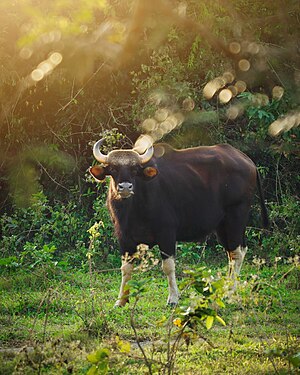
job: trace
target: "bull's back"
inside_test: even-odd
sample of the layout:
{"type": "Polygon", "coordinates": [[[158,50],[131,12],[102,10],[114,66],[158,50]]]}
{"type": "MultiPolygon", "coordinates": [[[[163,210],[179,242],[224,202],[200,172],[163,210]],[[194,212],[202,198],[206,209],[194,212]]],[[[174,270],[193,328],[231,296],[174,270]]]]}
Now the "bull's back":
{"type": "Polygon", "coordinates": [[[256,169],[254,164],[248,157],[229,145],[219,145],[208,147],[201,147],[178,151],[169,152],[165,157],[158,161],[160,184],[164,203],[172,213],[173,220],[176,224],[177,240],[187,241],[198,240],[205,236],[215,229],[225,216],[226,208],[251,198],[255,187],[256,169]]]}

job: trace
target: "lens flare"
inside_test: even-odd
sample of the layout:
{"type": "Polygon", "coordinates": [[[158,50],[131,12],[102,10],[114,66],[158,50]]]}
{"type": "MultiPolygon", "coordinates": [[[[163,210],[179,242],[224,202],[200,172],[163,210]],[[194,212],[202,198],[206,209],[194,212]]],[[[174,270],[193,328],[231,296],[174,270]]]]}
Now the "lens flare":
{"type": "Polygon", "coordinates": [[[224,72],[222,76],[222,78],[224,78],[227,84],[232,83],[235,77],[233,73],[228,71],[229,72],[224,72]]]}
{"type": "Polygon", "coordinates": [[[33,53],[32,49],[28,48],[29,47],[25,47],[21,49],[19,54],[21,58],[27,60],[25,59],[29,59],[32,55],[33,53]]]}
{"type": "Polygon", "coordinates": [[[241,51],[241,47],[240,43],[236,42],[231,42],[229,45],[229,51],[233,54],[237,54],[241,51]]]}
{"type": "Polygon", "coordinates": [[[226,81],[224,78],[220,77],[216,77],[216,78],[206,84],[203,90],[203,94],[205,98],[209,100],[210,99],[214,96],[217,91],[226,85],[226,81]]]}
{"type": "Polygon", "coordinates": [[[47,61],[44,61],[38,65],[37,69],[39,69],[43,71],[44,75],[46,75],[52,71],[53,69],[53,65],[46,60],[47,61]]]}
{"type": "Polygon", "coordinates": [[[225,104],[229,102],[232,97],[232,92],[228,89],[223,89],[219,94],[219,99],[221,103],[225,104]]]}
{"type": "Polygon", "coordinates": [[[253,42],[251,42],[247,47],[247,52],[250,52],[248,53],[255,55],[256,53],[257,55],[260,49],[259,45],[257,43],[253,42]]]}
{"type": "Polygon", "coordinates": [[[136,141],[133,149],[140,154],[142,154],[149,148],[153,145],[153,140],[151,136],[143,134],[143,135],[140,136],[136,141]]]}
{"type": "Polygon", "coordinates": [[[187,111],[188,112],[192,111],[194,109],[195,105],[195,104],[194,100],[189,97],[185,99],[184,98],[182,105],[183,110],[187,111]]]}
{"type": "Polygon", "coordinates": [[[246,59],[242,59],[238,62],[238,66],[240,70],[245,72],[249,70],[251,65],[249,61],[246,59]]]}
{"type": "Polygon", "coordinates": [[[235,83],[236,90],[237,88],[238,93],[241,93],[245,91],[247,87],[246,83],[244,81],[240,80],[235,83]]]}
{"type": "Polygon", "coordinates": [[[237,87],[236,87],[232,85],[231,85],[229,86],[228,87],[228,88],[231,92],[233,97],[234,97],[238,94],[238,90],[237,87]]]}
{"type": "Polygon", "coordinates": [[[272,97],[277,100],[280,100],[282,97],[284,93],[284,88],[280,86],[274,86],[272,90],[272,97]]]}
{"type": "Polygon", "coordinates": [[[165,121],[169,114],[169,113],[168,109],[164,108],[162,108],[158,109],[155,113],[154,117],[158,122],[162,122],[165,121]]]}
{"type": "Polygon", "coordinates": [[[161,139],[164,135],[164,133],[162,129],[159,128],[157,129],[153,132],[152,131],[151,136],[154,140],[155,141],[157,141],[161,139]]]}
{"type": "Polygon", "coordinates": [[[147,118],[149,119],[144,120],[142,124],[141,125],[142,129],[146,132],[150,132],[156,129],[158,125],[158,123],[155,119],[151,118],[147,118]]]}
{"type": "Polygon", "coordinates": [[[266,94],[262,94],[258,93],[253,95],[251,101],[252,102],[251,104],[255,106],[265,106],[269,104],[269,99],[267,95],[266,94]]]}
{"type": "Polygon", "coordinates": [[[32,80],[36,82],[37,82],[43,79],[45,75],[43,71],[40,69],[36,69],[32,71],[31,76],[32,80]]]}
{"type": "Polygon", "coordinates": [[[243,114],[244,110],[244,107],[242,105],[238,104],[230,106],[227,110],[226,113],[228,119],[233,120],[234,120],[238,117],[243,114]]]}
{"type": "Polygon", "coordinates": [[[275,120],[269,127],[268,131],[271,136],[275,137],[279,135],[284,132],[286,132],[290,130],[299,126],[300,124],[300,112],[295,113],[289,114],[282,118],[275,120]]]}
{"type": "Polygon", "coordinates": [[[49,60],[52,64],[56,66],[60,64],[62,61],[63,57],[61,53],[57,52],[54,52],[50,55],[49,60]]]}

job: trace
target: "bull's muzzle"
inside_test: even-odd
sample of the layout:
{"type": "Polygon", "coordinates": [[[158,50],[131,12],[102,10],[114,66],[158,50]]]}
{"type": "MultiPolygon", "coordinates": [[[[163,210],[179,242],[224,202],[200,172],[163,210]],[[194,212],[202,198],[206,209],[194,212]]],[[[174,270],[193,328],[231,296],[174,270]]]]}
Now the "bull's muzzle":
{"type": "Polygon", "coordinates": [[[133,188],[133,184],[129,182],[120,182],[122,183],[118,183],[117,187],[117,191],[120,197],[123,199],[129,198],[130,196],[134,194],[133,188]]]}

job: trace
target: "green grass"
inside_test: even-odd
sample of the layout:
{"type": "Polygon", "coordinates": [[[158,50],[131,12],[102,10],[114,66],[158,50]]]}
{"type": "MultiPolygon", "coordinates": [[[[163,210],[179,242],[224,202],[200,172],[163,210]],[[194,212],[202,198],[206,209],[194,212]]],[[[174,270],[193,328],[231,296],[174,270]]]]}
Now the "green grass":
{"type": "MultiPolygon", "coordinates": [[[[119,292],[120,272],[94,273],[91,281],[89,273],[74,270],[64,271],[44,269],[32,271],[17,271],[3,274],[0,278],[1,301],[0,320],[0,374],[18,373],[27,374],[43,373],[56,374],[70,373],[85,374],[91,365],[86,358],[87,354],[99,348],[109,348],[109,374],[124,374],[149,373],[143,356],[136,344],[136,339],[130,323],[134,299],[122,309],[112,308],[119,292]],[[117,338],[131,344],[130,349],[122,350],[117,338]],[[19,353],[13,350],[24,347],[23,352],[19,353]]],[[[258,268],[252,265],[245,265],[238,291],[231,299],[225,301],[226,307],[218,312],[226,322],[226,327],[216,324],[208,332],[204,326],[188,341],[183,340],[177,352],[174,374],[281,374],[298,373],[290,362],[290,357],[300,352],[299,343],[300,323],[299,267],[290,264],[273,267],[258,268]]],[[[134,313],[134,325],[147,357],[152,357],[158,363],[152,367],[154,373],[163,373],[166,357],[168,340],[172,343],[175,336],[169,338],[167,332],[170,324],[157,324],[163,317],[167,319],[172,316],[173,309],[166,307],[167,291],[167,283],[158,266],[149,272],[135,274],[134,280],[147,279],[146,290],[140,297],[134,313]]],[[[178,268],[178,279],[184,278],[182,268],[178,268]]],[[[217,275],[221,270],[215,269],[212,274],[217,275]]]]}

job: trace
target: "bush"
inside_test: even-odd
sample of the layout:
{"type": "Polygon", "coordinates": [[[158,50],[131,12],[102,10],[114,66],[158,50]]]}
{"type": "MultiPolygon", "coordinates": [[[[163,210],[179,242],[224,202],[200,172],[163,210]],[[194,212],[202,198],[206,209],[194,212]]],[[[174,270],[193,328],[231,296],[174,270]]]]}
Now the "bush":
{"type": "Polygon", "coordinates": [[[99,268],[108,263],[116,265],[117,259],[117,245],[114,238],[113,229],[105,203],[105,198],[103,194],[98,196],[94,201],[93,206],[96,213],[91,213],[86,209],[79,206],[74,199],[65,204],[58,202],[51,205],[43,193],[34,195],[34,204],[28,208],[16,209],[12,215],[3,215],[0,220],[2,235],[0,243],[3,253],[2,266],[11,267],[34,267],[53,262],[59,265],[80,266],[86,263],[86,256],[89,246],[89,238],[88,229],[98,220],[101,224],[99,228],[99,235],[95,244],[94,261],[99,268]]]}

